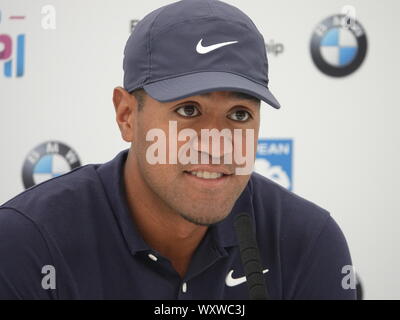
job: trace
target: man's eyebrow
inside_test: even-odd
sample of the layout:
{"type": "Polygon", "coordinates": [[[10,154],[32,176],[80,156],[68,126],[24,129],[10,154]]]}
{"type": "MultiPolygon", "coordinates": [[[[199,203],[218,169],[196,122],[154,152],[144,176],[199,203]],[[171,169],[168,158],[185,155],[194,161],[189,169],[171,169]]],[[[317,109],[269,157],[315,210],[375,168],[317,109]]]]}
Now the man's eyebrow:
{"type": "MultiPolygon", "coordinates": [[[[229,93],[228,95],[233,98],[244,100],[249,100],[257,102],[261,102],[259,101],[261,100],[249,94],[243,93],[244,92],[233,91],[229,91],[229,93]]],[[[213,93],[211,92],[205,92],[207,93],[200,94],[200,96],[204,97],[208,97],[213,93]]]]}

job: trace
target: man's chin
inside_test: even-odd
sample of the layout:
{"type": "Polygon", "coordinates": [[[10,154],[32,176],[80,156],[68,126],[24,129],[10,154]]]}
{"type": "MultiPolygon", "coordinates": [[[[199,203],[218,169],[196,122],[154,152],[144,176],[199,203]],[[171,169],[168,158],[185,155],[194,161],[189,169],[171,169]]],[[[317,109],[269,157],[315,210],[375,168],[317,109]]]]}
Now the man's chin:
{"type": "Polygon", "coordinates": [[[211,217],[205,216],[194,216],[187,214],[181,214],[181,217],[185,219],[187,221],[199,226],[210,226],[219,222],[225,219],[229,214],[228,212],[228,214],[221,216],[209,216],[211,217]]]}

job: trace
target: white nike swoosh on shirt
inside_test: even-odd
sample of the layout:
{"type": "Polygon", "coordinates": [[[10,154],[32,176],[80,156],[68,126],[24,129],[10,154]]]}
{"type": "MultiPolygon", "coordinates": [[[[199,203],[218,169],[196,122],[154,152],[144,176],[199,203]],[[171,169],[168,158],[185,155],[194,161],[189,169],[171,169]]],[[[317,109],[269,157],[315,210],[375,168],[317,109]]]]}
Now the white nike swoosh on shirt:
{"type": "Polygon", "coordinates": [[[201,38],[196,47],[196,51],[200,54],[205,54],[209,52],[217,49],[224,46],[236,43],[239,41],[234,41],[219,43],[213,45],[207,46],[203,46],[202,43],[202,39],[201,38]]]}
{"type": "MultiPolygon", "coordinates": [[[[225,281],[226,285],[230,287],[236,286],[241,284],[247,281],[246,276],[245,276],[238,278],[233,278],[232,275],[234,271],[235,270],[231,270],[227,275],[225,281]]],[[[270,269],[265,269],[264,271],[263,269],[263,274],[267,273],[269,270],[270,269]]]]}

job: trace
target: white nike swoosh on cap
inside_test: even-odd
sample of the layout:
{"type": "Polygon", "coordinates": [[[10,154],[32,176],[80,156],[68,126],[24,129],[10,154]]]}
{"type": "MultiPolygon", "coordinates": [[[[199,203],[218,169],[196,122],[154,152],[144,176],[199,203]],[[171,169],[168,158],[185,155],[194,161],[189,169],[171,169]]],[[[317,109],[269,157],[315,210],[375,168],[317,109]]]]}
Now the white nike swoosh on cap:
{"type": "MultiPolygon", "coordinates": [[[[241,277],[237,278],[233,278],[232,275],[234,271],[235,270],[231,270],[227,275],[225,281],[226,285],[230,287],[233,287],[241,284],[247,281],[246,276],[241,277]]],[[[267,273],[269,270],[270,269],[265,269],[264,271],[263,269],[263,274],[267,273]]]]}
{"type": "Polygon", "coordinates": [[[199,54],[205,54],[209,52],[219,48],[225,46],[236,43],[239,41],[234,41],[219,43],[213,45],[207,46],[203,46],[202,44],[202,40],[204,39],[199,39],[201,40],[197,43],[196,50],[199,54]]]}

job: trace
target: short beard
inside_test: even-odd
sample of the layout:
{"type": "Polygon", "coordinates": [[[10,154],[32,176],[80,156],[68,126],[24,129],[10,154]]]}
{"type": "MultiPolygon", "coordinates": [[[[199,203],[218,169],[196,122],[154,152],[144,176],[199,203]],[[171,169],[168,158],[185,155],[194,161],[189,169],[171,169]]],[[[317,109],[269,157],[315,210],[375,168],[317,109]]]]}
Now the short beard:
{"type": "Polygon", "coordinates": [[[227,217],[225,216],[221,217],[221,216],[214,218],[215,219],[201,217],[197,217],[195,218],[181,213],[180,216],[189,222],[199,226],[207,226],[207,227],[217,223],[225,219],[227,217]]]}

